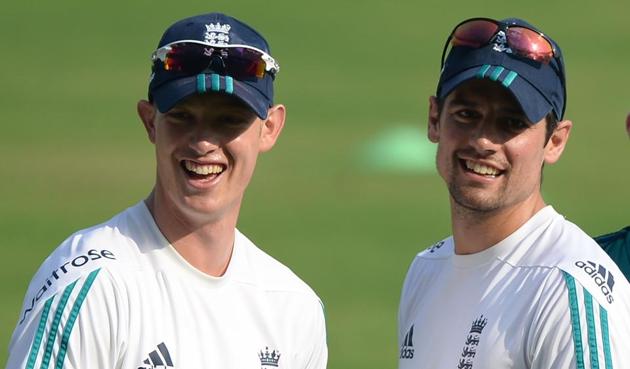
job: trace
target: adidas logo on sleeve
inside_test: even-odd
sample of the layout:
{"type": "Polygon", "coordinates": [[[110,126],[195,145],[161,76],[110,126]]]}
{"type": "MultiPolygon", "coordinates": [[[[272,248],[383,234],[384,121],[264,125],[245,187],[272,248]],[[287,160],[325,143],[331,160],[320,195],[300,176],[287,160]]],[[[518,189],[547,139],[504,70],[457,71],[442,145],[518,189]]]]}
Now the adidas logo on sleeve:
{"type": "Polygon", "coordinates": [[[401,346],[400,353],[400,358],[403,359],[411,359],[414,357],[413,338],[414,325],[413,324],[405,336],[404,340],[401,346]]]}
{"type": "Polygon", "coordinates": [[[159,368],[161,369],[174,368],[174,367],[169,351],[164,342],[157,345],[157,349],[152,351],[148,354],[148,358],[143,361],[143,365],[140,366],[136,369],[152,369],[159,368]]]}
{"type": "Polygon", "coordinates": [[[580,268],[589,275],[600,289],[604,295],[608,303],[613,303],[614,299],[612,294],[615,281],[613,276],[603,265],[599,265],[591,261],[583,262],[584,261],[579,261],[574,264],[579,268],[580,268]]]}

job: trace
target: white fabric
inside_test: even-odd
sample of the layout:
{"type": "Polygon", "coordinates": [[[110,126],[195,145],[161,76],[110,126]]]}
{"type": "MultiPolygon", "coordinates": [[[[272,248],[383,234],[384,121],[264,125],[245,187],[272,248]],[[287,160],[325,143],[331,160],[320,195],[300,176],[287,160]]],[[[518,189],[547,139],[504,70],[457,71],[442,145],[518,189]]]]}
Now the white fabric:
{"type": "Polygon", "coordinates": [[[234,250],[225,276],[214,278],[200,272],[187,263],[163,237],[143,201],[103,224],[78,232],[70,237],[47,258],[30,284],[11,343],[7,368],[71,368],[75,369],[204,368],[238,369],[249,368],[280,369],[322,369],[326,367],[327,353],[323,308],[319,299],[311,289],[287,268],[260,250],[240,232],[236,231],[234,250]]]}
{"type": "Polygon", "coordinates": [[[591,238],[548,206],[540,211],[524,225],[501,242],[479,253],[468,255],[455,255],[452,236],[418,254],[410,267],[403,286],[399,314],[399,369],[552,368],[556,369],[575,368],[630,369],[630,357],[627,346],[630,341],[630,286],[619,269],[591,238]],[[572,288],[575,304],[570,302],[572,288]]]}

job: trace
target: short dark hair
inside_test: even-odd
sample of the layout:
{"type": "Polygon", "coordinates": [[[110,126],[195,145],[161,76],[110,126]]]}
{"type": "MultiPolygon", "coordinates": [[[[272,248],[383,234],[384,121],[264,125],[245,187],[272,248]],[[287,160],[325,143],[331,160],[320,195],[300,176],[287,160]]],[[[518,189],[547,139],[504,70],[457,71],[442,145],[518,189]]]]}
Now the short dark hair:
{"type": "Polygon", "coordinates": [[[556,116],[553,112],[548,113],[546,117],[545,116],[546,123],[545,144],[544,142],[545,147],[551,136],[557,127],[559,122],[556,116]]]}

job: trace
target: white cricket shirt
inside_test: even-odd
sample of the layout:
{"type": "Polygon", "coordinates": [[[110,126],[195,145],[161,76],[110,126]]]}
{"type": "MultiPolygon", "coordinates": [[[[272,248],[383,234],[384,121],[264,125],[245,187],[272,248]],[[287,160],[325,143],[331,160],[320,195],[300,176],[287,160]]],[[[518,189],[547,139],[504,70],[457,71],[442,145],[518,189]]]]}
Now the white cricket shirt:
{"type": "Polygon", "coordinates": [[[237,230],[233,253],[225,275],[217,278],[201,273],[185,261],[161,234],[144,203],[140,202],[105,223],[76,233],[69,238],[47,258],[31,282],[11,342],[7,368],[140,369],[158,368],[283,369],[322,369],[326,367],[327,353],[323,308],[319,299],[311,289],[286,267],[263,252],[237,230]]]}
{"type": "Polygon", "coordinates": [[[547,369],[588,368],[615,369],[630,368],[630,286],[618,268],[598,245],[576,226],[559,215],[551,206],[546,206],[516,231],[501,242],[479,253],[468,255],[455,255],[452,237],[438,243],[417,255],[409,270],[403,287],[399,313],[399,369],[469,369],[534,368],[547,369]]]}

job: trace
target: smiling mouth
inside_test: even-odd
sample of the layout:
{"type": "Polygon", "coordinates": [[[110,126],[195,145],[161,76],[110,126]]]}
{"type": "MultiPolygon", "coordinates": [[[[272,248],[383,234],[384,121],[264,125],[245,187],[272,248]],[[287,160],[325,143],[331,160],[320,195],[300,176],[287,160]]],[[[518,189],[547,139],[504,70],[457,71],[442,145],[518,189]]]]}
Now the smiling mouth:
{"type": "Polygon", "coordinates": [[[494,178],[502,174],[503,171],[493,167],[481,164],[472,160],[468,160],[460,159],[462,163],[464,168],[468,171],[482,176],[494,178]]]}
{"type": "Polygon", "coordinates": [[[182,160],[181,164],[186,173],[191,177],[195,179],[210,179],[218,176],[225,171],[225,166],[221,164],[201,164],[187,160],[182,160]]]}

